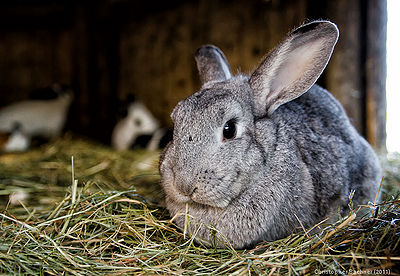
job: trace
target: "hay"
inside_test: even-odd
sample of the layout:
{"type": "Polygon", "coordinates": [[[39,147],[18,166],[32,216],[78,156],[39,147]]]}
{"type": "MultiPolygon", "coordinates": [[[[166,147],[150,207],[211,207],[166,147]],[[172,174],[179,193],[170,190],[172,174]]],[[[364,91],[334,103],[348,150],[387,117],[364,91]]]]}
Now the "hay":
{"type": "Polygon", "coordinates": [[[22,154],[6,154],[0,156],[0,204],[2,211],[0,215],[0,272],[9,274],[92,275],[146,274],[189,275],[251,275],[295,275],[371,273],[380,274],[399,273],[400,255],[400,201],[398,193],[400,157],[384,161],[386,169],[384,184],[385,203],[361,207],[371,216],[357,217],[354,212],[332,225],[321,224],[315,227],[322,229],[318,232],[301,229],[287,238],[273,242],[265,242],[250,250],[242,250],[207,248],[197,244],[174,226],[162,204],[162,195],[157,168],[158,154],[144,151],[127,152],[116,152],[104,146],[80,139],[65,137],[41,148],[22,154]],[[72,169],[71,156],[74,160],[72,169]],[[14,202],[10,203],[10,195],[14,202]]]}

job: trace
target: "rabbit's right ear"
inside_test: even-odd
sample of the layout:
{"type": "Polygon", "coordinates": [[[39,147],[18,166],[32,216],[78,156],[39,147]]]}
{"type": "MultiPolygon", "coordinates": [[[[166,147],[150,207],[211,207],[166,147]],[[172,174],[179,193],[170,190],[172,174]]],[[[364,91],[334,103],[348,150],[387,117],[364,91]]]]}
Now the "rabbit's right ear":
{"type": "Polygon", "coordinates": [[[213,45],[204,45],[197,50],[195,54],[195,58],[201,81],[202,85],[209,82],[214,82],[223,81],[228,79],[232,77],[231,69],[222,51],[217,47],[213,45]]]}
{"type": "Polygon", "coordinates": [[[300,96],[308,90],[313,85],[325,68],[331,56],[339,34],[336,25],[328,21],[316,21],[303,25],[293,31],[289,36],[267,55],[259,66],[250,77],[249,83],[253,91],[253,99],[255,110],[255,116],[260,117],[267,114],[271,115],[279,106],[300,96]]]}

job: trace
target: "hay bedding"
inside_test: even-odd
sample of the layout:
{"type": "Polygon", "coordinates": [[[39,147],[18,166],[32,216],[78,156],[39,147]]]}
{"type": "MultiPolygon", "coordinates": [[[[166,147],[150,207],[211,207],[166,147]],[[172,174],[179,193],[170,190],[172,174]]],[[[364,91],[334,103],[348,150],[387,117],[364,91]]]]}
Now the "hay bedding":
{"type": "Polygon", "coordinates": [[[383,188],[385,202],[374,207],[364,207],[372,216],[361,218],[353,213],[332,225],[322,224],[315,226],[323,230],[315,234],[306,229],[301,229],[287,238],[273,242],[262,243],[252,250],[242,250],[207,248],[197,244],[174,226],[162,204],[163,197],[157,169],[158,152],[134,151],[116,152],[104,146],[68,135],[52,143],[22,154],[0,154],[0,272],[7,274],[92,275],[147,274],[180,275],[184,274],[245,275],[312,275],[369,274],[382,275],[400,273],[400,198],[398,194],[400,157],[396,157],[383,162],[386,169],[383,188]]]}

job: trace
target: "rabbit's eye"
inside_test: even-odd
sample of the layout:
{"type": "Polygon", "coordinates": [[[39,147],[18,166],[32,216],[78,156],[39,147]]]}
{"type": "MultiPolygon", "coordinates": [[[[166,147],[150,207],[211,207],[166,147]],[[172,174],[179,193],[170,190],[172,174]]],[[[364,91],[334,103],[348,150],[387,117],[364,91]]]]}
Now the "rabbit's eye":
{"type": "Polygon", "coordinates": [[[141,127],[142,123],[143,122],[139,119],[135,119],[134,121],[134,125],[137,127],[141,127]]]}
{"type": "Polygon", "coordinates": [[[223,140],[230,140],[235,138],[236,136],[236,123],[234,119],[231,120],[230,120],[224,125],[223,132],[223,140]]]}

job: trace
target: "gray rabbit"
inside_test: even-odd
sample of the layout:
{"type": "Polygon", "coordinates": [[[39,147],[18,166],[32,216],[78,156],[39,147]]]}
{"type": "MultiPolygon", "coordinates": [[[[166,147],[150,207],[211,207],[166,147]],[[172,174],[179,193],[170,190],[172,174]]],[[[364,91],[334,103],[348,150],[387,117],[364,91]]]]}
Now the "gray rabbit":
{"type": "Polygon", "coordinates": [[[338,38],[338,30],[335,24],[328,21],[314,21],[297,28],[266,56],[256,70],[249,76],[241,75],[232,76],[230,68],[223,53],[215,46],[207,45],[198,49],[195,56],[202,83],[202,89],[178,103],[171,115],[174,123],[173,141],[166,147],[160,158],[160,171],[168,209],[178,227],[187,229],[199,241],[211,246],[224,246],[227,240],[234,248],[248,248],[263,240],[274,240],[287,236],[298,226],[310,227],[326,218],[336,219],[339,210],[345,211],[349,202],[349,194],[354,190],[353,205],[364,204],[374,200],[381,180],[381,169],[377,158],[371,147],[357,132],[351,124],[342,107],[326,90],[314,84],[327,64],[338,38]]]}

